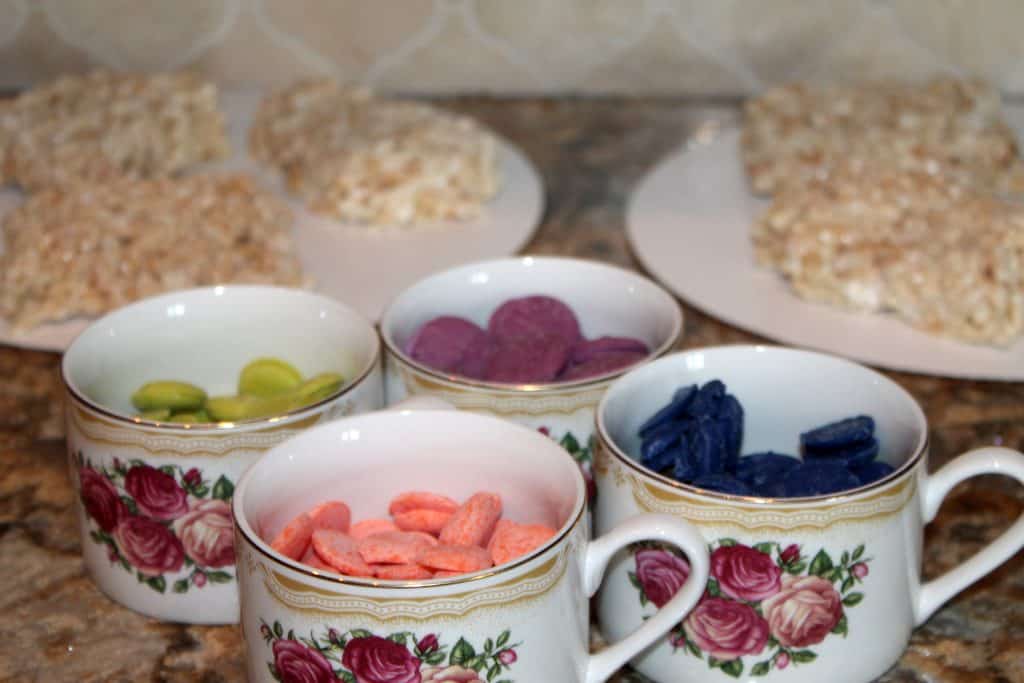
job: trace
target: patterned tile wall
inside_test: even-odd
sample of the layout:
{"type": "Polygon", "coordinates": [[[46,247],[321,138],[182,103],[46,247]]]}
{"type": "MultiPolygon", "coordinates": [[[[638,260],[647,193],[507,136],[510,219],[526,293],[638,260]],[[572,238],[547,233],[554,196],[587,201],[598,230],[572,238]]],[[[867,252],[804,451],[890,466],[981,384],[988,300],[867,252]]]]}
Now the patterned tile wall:
{"type": "Polygon", "coordinates": [[[976,74],[990,79],[1007,91],[1024,94],[1024,0],[0,0],[0,86],[19,86],[97,65],[127,70],[157,70],[188,66],[230,85],[279,84],[304,76],[323,75],[404,92],[731,94],[751,92],[778,81],[797,79],[923,78],[938,73],[976,74]]]}

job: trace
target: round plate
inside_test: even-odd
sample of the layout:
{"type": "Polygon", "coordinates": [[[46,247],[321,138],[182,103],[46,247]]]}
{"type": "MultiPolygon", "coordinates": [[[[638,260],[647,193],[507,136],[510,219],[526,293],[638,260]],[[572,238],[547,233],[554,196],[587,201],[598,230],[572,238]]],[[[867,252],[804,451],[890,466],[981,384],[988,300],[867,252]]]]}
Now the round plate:
{"type": "MultiPolygon", "coordinates": [[[[391,228],[373,231],[361,226],[343,224],[305,211],[301,203],[288,195],[280,175],[247,157],[246,132],[262,96],[255,92],[230,92],[222,95],[222,103],[229,122],[229,132],[234,157],[202,168],[211,172],[244,171],[288,201],[296,213],[295,240],[304,271],[313,278],[315,290],[347,303],[374,322],[395,295],[428,274],[464,263],[513,255],[525,245],[539,224],[543,208],[543,186],[538,174],[523,154],[505,141],[501,149],[502,186],[499,194],[487,205],[477,219],[456,224],[441,224],[414,229],[391,228]]],[[[16,333],[0,318],[0,343],[41,350],[63,351],[91,319],[79,318],[57,323],[45,324],[26,332],[16,333]]],[[[20,192],[10,189],[0,191],[0,219],[23,200],[20,192]]]]}
{"type": "Polygon", "coordinates": [[[707,313],[733,325],[787,344],[821,350],[890,369],[952,377],[1012,381],[1024,380],[1024,339],[1005,349],[970,345],[921,332],[887,315],[851,313],[804,301],[793,294],[783,278],[773,271],[756,266],[749,236],[750,225],[768,202],[750,194],[739,152],[739,130],[730,127],[713,135],[703,135],[658,165],[643,181],[632,196],[627,214],[627,233],[636,255],[647,270],[683,299],[707,313]]]}

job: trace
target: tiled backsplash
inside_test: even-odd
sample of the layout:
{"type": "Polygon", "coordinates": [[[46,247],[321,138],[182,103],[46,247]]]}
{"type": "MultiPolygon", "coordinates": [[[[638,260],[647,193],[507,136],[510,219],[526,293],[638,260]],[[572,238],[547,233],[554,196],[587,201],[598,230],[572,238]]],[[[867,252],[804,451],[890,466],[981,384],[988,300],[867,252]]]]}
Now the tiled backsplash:
{"type": "Polygon", "coordinates": [[[0,0],[0,87],[19,86],[97,65],[128,70],[158,70],[185,66],[198,69],[227,84],[279,84],[304,76],[325,75],[404,92],[731,94],[751,92],[775,82],[797,79],[921,78],[940,73],[981,75],[1011,93],[1024,93],[1024,0],[0,0]]]}

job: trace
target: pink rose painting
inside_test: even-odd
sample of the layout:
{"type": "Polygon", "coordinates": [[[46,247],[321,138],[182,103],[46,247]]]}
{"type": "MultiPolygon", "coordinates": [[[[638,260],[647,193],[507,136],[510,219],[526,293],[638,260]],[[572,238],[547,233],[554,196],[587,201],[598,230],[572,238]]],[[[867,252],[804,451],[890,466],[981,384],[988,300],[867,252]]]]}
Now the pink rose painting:
{"type": "Polygon", "coordinates": [[[174,477],[160,470],[147,465],[138,465],[129,469],[124,479],[124,487],[134,500],[140,511],[148,517],[158,520],[173,520],[187,511],[186,491],[177,483],[174,477]]]}
{"type": "MultiPolygon", "coordinates": [[[[810,648],[830,637],[846,637],[849,627],[846,612],[866,598],[860,587],[870,573],[864,544],[832,556],[823,548],[812,556],[804,556],[801,544],[768,541],[746,546],[731,539],[721,539],[710,544],[711,575],[705,595],[691,613],[666,636],[674,652],[682,652],[706,661],[708,666],[732,677],[763,676],[770,672],[815,661],[817,654],[810,648]]],[[[641,604],[662,607],[688,577],[689,566],[676,552],[650,543],[634,545],[635,571],[629,573],[630,580],[639,591],[641,604]]]]}
{"type": "Polygon", "coordinates": [[[127,509],[113,484],[105,477],[92,468],[84,467],[79,472],[80,488],[80,496],[87,513],[104,532],[111,532],[117,525],[119,521],[127,515],[127,509]]]}
{"type": "Polygon", "coordinates": [[[714,550],[710,557],[712,575],[716,578],[722,593],[737,600],[749,602],[757,602],[777,593],[780,588],[780,578],[782,571],[769,554],[738,544],[731,546],[722,546],[714,550]]]}
{"type": "Polygon", "coordinates": [[[685,582],[691,570],[685,559],[665,550],[652,549],[638,551],[635,555],[636,567],[634,583],[638,583],[644,596],[657,607],[663,607],[675,594],[685,582]]]}
{"type": "Polygon", "coordinates": [[[782,579],[782,590],[762,603],[762,609],[772,634],[782,645],[789,647],[804,647],[822,642],[843,616],[843,607],[841,598],[831,582],[816,576],[797,577],[788,575],[782,579]]]}
{"type": "Polygon", "coordinates": [[[749,605],[722,598],[704,598],[688,616],[683,624],[687,636],[702,650],[719,659],[730,660],[744,655],[759,654],[764,648],[768,638],[768,623],[749,605]]]}
{"type": "Polygon", "coordinates": [[[149,576],[156,576],[180,570],[184,562],[184,550],[180,541],[166,526],[144,517],[130,516],[122,520],[114,531],[114,538],[120,551],[130,564],[143,574],[149,576]]]}
{"type": "Polygon", "coordinates": [[[510,670],[519,658],[515,651],[522,643],[511,643],[511,633],[507,629],[495,638],[487,638],[480,649],[459,637],[454,645],[446,644],[439,633],[418,634],[401,632],[381,636],[362,629],[340,630],[329,626],[320,637],[312,633],[309,638],[297,636],[293,630],[286,631],[280,622],[260,622],[259,632],[271,649],[272,659],[268,665],[276,678],[284,683],[315,683],[341,681],[353,681],[360,683],[515,683],[510,677],[510,670]]]}
{"type": "Polygon", "coordinates": [[[274,667],[282,683],[335,683],[339,680],[332,669],[330,663],[318,650],[310,648],[297,640],[277,640],[273,645],[274,667]]]}
{"type": "Polygon", "coordinates": [[[221,567],[233,565],[235,560],[233,545],[233,525],[230,505],[225,501],[213,499],[209,500],[196,501],[185,515],[175,520],[172,527],[181,540],[185,550],[195,563],[204,567],[221,567]]]}
{"type": "Polygon", "coordinates": [[[77,452],[72,458],[78,469],[79,493],[88,521],[95,524],[89,535],[95,543],[105,545],[109,561],[135,573],[139,579],[155,591],[182,593],[209,585],[233,582],[235,577],[223,569],[234,565],[233,534],[230,501],[235,486],[222,475],[211,487],[204,479],[201,471],[194,467],[184,470],[168,465],[157,468],[137,460],[126,463],[114,457],[108,467],[98,467],[77,452]]]}

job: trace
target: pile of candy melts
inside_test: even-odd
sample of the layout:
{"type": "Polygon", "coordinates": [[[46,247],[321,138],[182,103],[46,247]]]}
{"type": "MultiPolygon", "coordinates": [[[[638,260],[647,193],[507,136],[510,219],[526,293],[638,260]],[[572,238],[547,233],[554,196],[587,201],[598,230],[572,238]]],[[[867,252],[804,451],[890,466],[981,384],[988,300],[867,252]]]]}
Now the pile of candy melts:
{"type": "Polygon", "coordinates": [[[522,524],[502,518],[502,503],[499,494],[478,491],[460,504],[446,496],[430,492],[412,491],[397,495],[388,506],[389,518],[372,518],[352,523],[349,505],[339,501],[324,502],[292,519],[271,542],[271,547],[282,554],[316,569],[339,573],[351,577],[372,577],[385,580],[416,580],[454,577],[501,565],[528,554],[541,546],[554,536],[556,530],[541,524],[522,524]]]}
{"type": "Polygon", "coordinates": [[[649,354],[648,345],[635,338],[607,336],[591,339],[584,339],[576,315],[568,305],[553,297],[537,295],[507,300],[492,313],[485,330],[465,318],[454,316],[439,316],[423,324],[406,344],[405,351],[411,358],[433,369],[473,379],[501,383],[540,383],[574,381],[618,370],[644,360],[649,354]]]}
{"type": "Polygon", "coordinates": [[[865,415],[850,417],[814,428],[800,435],[802,457],[768,451],[741,455],[744,413],[742,406],[720,380],[711,380],[702,386],[692,385],[679,388],[668,403],[642,424],[638,431],[641,441],[640,462],[647,468],[698,488],[730,494],[778,498],[814,496],[841,492],[879,480],[892,472],[894,467],[877,459],[879,444],[874,435],[874,419],[865,415]]]}

